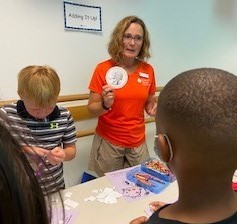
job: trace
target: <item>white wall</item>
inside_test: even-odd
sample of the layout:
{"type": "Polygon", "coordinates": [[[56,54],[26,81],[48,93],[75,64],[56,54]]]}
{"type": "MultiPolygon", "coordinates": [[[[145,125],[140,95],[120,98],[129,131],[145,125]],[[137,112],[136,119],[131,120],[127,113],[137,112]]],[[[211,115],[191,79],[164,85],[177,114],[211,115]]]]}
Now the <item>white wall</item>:
{"type": "Polygon", "coordinates": [[[64,29],[63,0],[1,0],[0,11],[0,27],[1,31],[0,42],[0,56],[1,60],[0,73],[0,99],[9,99],[16,98],[17,72],[28,64],[47,64],[53,66],[59,73],[62,83],[61,95],[88,92],[87,88],[93,69],[98,62],[108,58],[106,47],[110,33],[116,23],[123,17],[131,14],[135,14],[143,18],[147,25],[151,35],[152,45],[152,57],[150,61],[154,66],[156,70],[158,84],[163,85],[177,73],[190,68],[202,66],[213,66],[226,69],[237,74],[237,65],[234,61],[237,55],[237,0],[152,0],[147,1],[137,0],[121,0],[117,1],[105,0],[76,0],[72,2],[102,7],[102,23],[103,29],[101,33],[66,31],[64,29]]]}
{"type": "MultiPolygon", "coordinates": [[[[61,95],[84,93],[88,92],[88,84],[95,65],[99,62],[108,58],[106,46],[112,29],[119,20],[125,16],[134,14],[140,16],[146,23],[151,36],[152,48],[152,57],[150,61],[155,67],[158,85],[164,85],[176,74],[190,68],[199,67],[218,67],[237,74],[237,0],[146,0],[121,0],[117,1],[107,0],[76,0],[72,2],[83,4],[101,6],[102,10],[102,21],[103,31],[99,33],[70,31],[64,31],[63,0],[1,0],[0,11],[0,27],[1,31],[0,38],[0,99],[11,99],[16,98],[17,74],[20,69],[31,64],[47,64],[53,66],[57,71],[62,81],[61,95]]],[[[71,162],[65,163],[65,173],[68,186],[77,183],[82,171],[86,169],[92,136],[83,138],[78,140],[78,154],[76,159],[71,162]]],[[[147,129],[148,144],[152,152],[154,129],[154,124],[148,124],[147,129]]],[[[88,124],[79,124],[79,128],[83,128],[88,124]]]]}

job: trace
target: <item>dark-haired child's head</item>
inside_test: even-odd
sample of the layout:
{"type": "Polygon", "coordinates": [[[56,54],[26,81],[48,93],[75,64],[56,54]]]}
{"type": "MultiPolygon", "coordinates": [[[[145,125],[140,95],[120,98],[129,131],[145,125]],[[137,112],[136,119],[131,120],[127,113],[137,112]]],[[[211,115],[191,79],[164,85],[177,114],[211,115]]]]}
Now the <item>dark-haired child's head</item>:
{"type": "Polygon", "coordinates": [[[237,131],[237,77],[223,70],[211,68],[201,68],[187,71],[178,75],[168,82],[159,96],[158,106],[156,118],[158,135],[157,142],[161,156],[177,177],[187,175],[195,174],[206,175],[226,175],[224,174],[232,175],[237,166],[237,139],[236,135],[237,131]]]}

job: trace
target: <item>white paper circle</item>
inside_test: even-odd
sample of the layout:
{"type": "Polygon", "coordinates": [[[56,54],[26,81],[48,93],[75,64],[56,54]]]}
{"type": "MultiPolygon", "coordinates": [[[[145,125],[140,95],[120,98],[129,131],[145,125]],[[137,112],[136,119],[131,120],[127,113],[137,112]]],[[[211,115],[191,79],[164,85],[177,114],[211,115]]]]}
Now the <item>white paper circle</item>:
{"type": "Polygon", "coordinates": [[[127,72],[123,68],[118,66],[114,66],[109,69],[106,74],[106,80],[107,84],[116,89],[122,88],[127,82],[128,78],[127,72]]]}

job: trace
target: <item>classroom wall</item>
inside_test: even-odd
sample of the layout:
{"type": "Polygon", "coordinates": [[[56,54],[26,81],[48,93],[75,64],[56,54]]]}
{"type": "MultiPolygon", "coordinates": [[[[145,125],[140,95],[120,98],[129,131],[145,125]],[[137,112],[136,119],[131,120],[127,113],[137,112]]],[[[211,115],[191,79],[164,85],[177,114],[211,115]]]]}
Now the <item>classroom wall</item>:
{"type": "MultiPolygon", "coordinates": [[[[63,0],[7,0],[1,1],[0,12],[0,27],[1,31],[0,40],[0,100],[17,99],[17,72],[29,64],[50,65],[55,68],[59,75],[62,83],[60,95],[87,93],[88,84],[95,66],[99,62],[108,58],[106,46],[112,29],[120,19],[128,15],[137,15],[144,20],[150,33],[152,57],[149,61],[155,68],[157,81],[157,85],[163,86],[175,75],[187,69],[198,67],[218,67],[237,74],[237,65],[236,61],[237,55],[237,0],[146,0],[121,0],[117,1],[107,0],[80,0],[68,1],[82,4],[98,6],[102,7],[102,32],[92,32],[70,31],[64,29],[63,0]]],[[[77,156],[73,161],[65,163],[65,178],[68,187],[78,183],[82,173],[86,169],[92,138],[89,136],[78,140],[77,146],[78,150],[77,156]]],[[[147,125],[147,137],[149,149],[153,153],[154,123],[147,125]]],[[[88,127],[87,123],[79,123],[78,128],[88,127]]],[[[93,125],[97,123],[95,119],[93,125]]]]}
{"type": "Polygon", "coordinates": [[[0,52],[1,63],[0,70],[0,99],[9,99],[16,98],[17,74],[20,69],[30,64],[47,64],[53,66],[59,73],[62,83],[61,95],[88,92],[88,84],[92,73],[97,63],[108,58],[106,46],[111,32],[114,26],[122,17],[133,14],[140,16],[146,23],[150,32],[152,47],[152,57],[150,61],[155,67],[158,85],[164,85],[168,80],[181,71],[195,67],[212,66],[226,69],[237,74],[237,64],[235,60],[237,53],[237,0],[151,0],[147,1],[137,0],[121,0],[117,1],[105,0],[75,0],[69,2],[98,6],[102,7],[102,32],[91,32],[69,31],[64,30],[63,0],[8,0],[1,1],[0,14],[0,27],[1,31],[0,52]]]}

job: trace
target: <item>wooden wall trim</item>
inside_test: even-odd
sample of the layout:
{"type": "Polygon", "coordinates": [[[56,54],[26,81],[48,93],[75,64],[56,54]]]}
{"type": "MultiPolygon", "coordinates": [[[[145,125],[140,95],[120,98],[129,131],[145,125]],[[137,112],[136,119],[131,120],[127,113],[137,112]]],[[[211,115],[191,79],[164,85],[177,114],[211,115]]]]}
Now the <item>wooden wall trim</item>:
{"type": "MultiPolygon", "coordinates": [[[[94,118],[94,116],[90,114],[87,108],[87,104],[83,103],[85,104],[81,105],[65,106],[71,113],[75,121],[76,122],[86,120],[90,120],[88,119],[94,118]]],[[[57,101],[61,103],[65,103],[75,101],[88,100],[89,98],[89,93],[83,93],[85,94],[81,94],[65,95],[59,96],[57,101]]],[[[93,135],[95,131],[95,129],[89,129],[87,130],[78,130],[76,134],[77,138],[93,135]]],[[[13,99],[15,100],[6,100],[0,101],[0,107],[1,107],[7,104],[10,104],[17,101],[17,99],[13,99]]],[[[146,118],[145,122],[148,123],[154,122],[156,120],[152,117],[147,117],[149,118],[146,118]]],[[[163,86],[161,86],[156,88],[156,91],[159,92],[163,89],[163,86]]]]}

